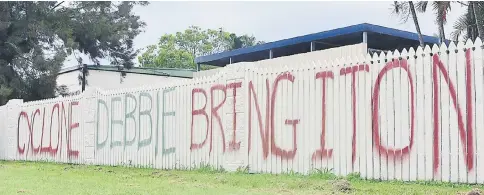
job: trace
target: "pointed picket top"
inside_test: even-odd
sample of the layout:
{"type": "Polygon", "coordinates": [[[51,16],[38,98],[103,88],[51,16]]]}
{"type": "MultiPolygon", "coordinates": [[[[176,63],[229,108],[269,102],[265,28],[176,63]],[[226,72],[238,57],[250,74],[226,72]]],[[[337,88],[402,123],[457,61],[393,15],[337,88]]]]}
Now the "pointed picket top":
{"type": "Polygon", "coordinates": [[[281,72],[286,72],[291,71],[291,70],[287,64],[284,64],[282,69],[281,72]]]}
{"type": "Polygon", "coordinates": [[[198,81],[200,82],[196,84],[202,84],[207,80],[207,76],[205,75],[198,81]]]}
{"type": "Polygon", "coordinates": [[[385,60],[387,56],[387,54],[389,54],[392,52],[388,52],[386,55],[384,52],[381,52],[379,56],[378,55],[378,59],[374,62],[380,64],[384,64],[385,62],[385,60]]]}
{"type": "Polygon", "coordinates": [[[358,54],[357,57],[358,61],[356,62],[359,64],[363,64],[367,63],[367,59],[365,55],[361,54],[358,54]]]}
{"type": "Polygon", "coordinates": [[[356,55],[354,61],[355,59],[354,64],[356,65],[363,64],[365,60],[365,59],[361,54],[357,54],[359,55],[356,55]]]}
{"type": "Polygon", "coordinates": [[[413,47],[409,47],[411,48],[409,49],[407,55],[409,56],[407,57],[414,58],[416,52],[413,47]]]}
{"type": "Polygon", "coordinates": [[[319,60],[314,61],[314,65],[313,63],[309,64],[313,66],[306,69],[311,70],[311,69],[314,70],[322,70],[329,69],[329,64],[325,62],[327,60],[323,61],[322,59],[317,59],[319,60]]]}
{"type": "Polygon", "coordinates": [[[373,65],[375,65],[375,66],[379,65],[379,60],[382,55],[381,53],[383,53],[382,51],[379,56],[376,52],[375,52],[372,57],[373,65]]]}
{"type": "Polygon", "coordinates": [[[371,55],[372,57],[372,59],[374,59],[378,58],[379,54],[376,52],[375,52],[371,55]]]}
{"type": "Polygon", "coordinates": [[[368,65],[371,66],[371,63],[372,59],[373,59],[371,54],[367,53],[365,56],[365,60],[368,65]]]}
{"type": "Polygon", "coordinates": [[[318,67],[323,67],[330,68],[331,66],[330,62],[329,64],[328,62],[325,58],[324,60],[319,60],[317,61],[318,67]]]}
{"type": "Polygon", "coordinates": [[[468,48],[472,48],[474,45],[471,39],[467,39],[466,44],[465,42],[465,47],[468,48]]]}
{"type": "Polygon", "coordinates": [[[354,57],[348,56],[344,58],[344,59],[346,63],[345,62],[345,67],[350,67],[354,65],[355,65],[355,61],[356,61],[354,57]]]}
{"type": "Polygon", "coordinates": [[[191,84],[198,83],[201,78],[202,77],[196,77],[191,84]]]}
{"type": "Polygon", "coordinates": [[[408,60],[409,58],[408,51],[405,49],[403,49],[401,54],[400,55],[403,60],[408,60]]]}
{"type": "Polygon", "coordinates": [[[322,67],[322,64],[318,64],[317,61],[312,61],[310,62],[309,62],[305,68],[305,70],[310,70],[322,67]]]}
{"type": "Polygon", "coordinates": [[[431,49],[431,52],[434,54],[436,54],[440,51],[440,47],[436,44],[434,44],[431,49]]]}
{"type": "Polygon", "coordinates": [[[393,54],[392,58],[389,58],[388,61],[390,61],[394,59],[399,59],[400,57],[404,58],[403,57],[399,51],[397,50],[396,49],[393,53],[393,54]]]}
{"type": "Polygon", "coordinates": [[[448,49],[446,44],[442,44],[440,48],[439,49],[439,56],[448,55],[447,52],[448,49]]]}
{"type": "MultiPolygon", "coordinates": [[[[309,62],[305,63],[304,70],[308,70],[314,67],[316,63],[315,61],[307,61],[309,62]]],[[[321,66],[326,66],[323,64],[321,64],[321,66]]]]}
{"type": "Polygon", "coordinates": [[[327,61],[328,64],[331,68],[332,69],[336,68],[338,65],[338,63],[336,59],[332,59],[327,61]]]}
{"type": "Polygon", "coordinates": [[[260,68],[260,69],[256,71],[256,74],[261,75],[267,75],[268,71],[269,72],[267,67],[262,67],[264,68],[260,68]]]}
{"type": "Polygon", "coordinates": [[[297,71],[304,69],[306,69],[306,68],[308,64],[307,62],[302,63],[304,62],[301,62],[297,63],[296,67],[293,69],[297,71]]]}
{"type": "Polygon", "coordinates": [[[347,67],[349,62],[345,57],[341,57],[340,64],[339,63],[339,68],[343,67],[347,67]]]}
{"type": "Polygon", "coordinates": [[[476,47],[477,50],[477,46],[478,47],[482,46],[482,41],[478,36],[474,42],[474,46],[476,47]]]}
{"type": "Polygon", "coordinates": [[[419,56],[417,57],[421,57],[421,55],[424,51],[424,48],[420,46],[418,46],[415,51],[416,56],[418,53],[419,56]]]}
{"type": "Polygon", "coordinates": [[[334,59],[329,59],[328,61],[331,65],[331,67],[335,68],[339,66],[340,64],[340,60],[337,58],[332,58],[334,59]]]}
{"type": "Polygon", "coordinates": [[[457,46],[453,43],[455,42],[451,42],[449,45],[448,50],[449,50],[449,54],[455,54],[456,52],[457,46]]]}
{"type": "Polygon", "coordinates": [[[465,46],[464,42],[458,42],[457,47],[458,52],[462,52],[465,46]]]}
{"type": "Polygon", "coordinates": [[[220,74],[221,71],[222,73],[222,70],[212,75],[205,75],[201,78],[204,78],[202,79],[202,83],[205,83],[212,78],[212,76],[220,74]]]}
{"type": "Polygon", "coordinates": [[[183,80],[180,82],[180,86],[185,86],[189,83],[187,82],[190,82],[193,80],[186,79],[187,80],[183,80]]]}
{"type": "MultiPolygon", "coordinates": [[[[405,48],[403,48],[401,53],[404,54],[404,53],[407,54],[408,52],[409,51],[405,48]]],[[[409,49],[412,48],[411,46],[409,49]]]]}
{"type": "Polygon", "coordinates": [[[335,60],[329,60],[324,63],[327,63],[327,65],[329,68],[327,69],[335,69],[336,65],[336,64],[335,60]]]}
{"type": "Polygon", "coordinates": [[[431,49],[429,45],[426,45],[423,51],[422,50],[422,55],[418,56],[419,57],[425,56],[426,57],[430,57],[431,49]]]}
{"type": "Polygon", "coordinates": [[[386,65],[386,63],[390,62],[393,58],[394,60],[395,54],[394,56],[395,52],[399,52],[397,50],[395,51],[391,51],[386,54],[385,58],[383,58],[382,65],[386,65]]]}
{"type": "Polygon", "coordinates": [[[340,59],[336,58],[333,60],[333,68],[337,68],[337,67],[341,66],[341,62],[340,59]]]}

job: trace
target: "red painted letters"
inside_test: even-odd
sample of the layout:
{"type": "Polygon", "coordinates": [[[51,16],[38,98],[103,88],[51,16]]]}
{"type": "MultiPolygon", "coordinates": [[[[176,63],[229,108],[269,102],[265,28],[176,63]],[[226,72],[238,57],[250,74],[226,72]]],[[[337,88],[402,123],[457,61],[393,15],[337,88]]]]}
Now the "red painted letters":
{"type": "Polygon", "coordinates": [[[217,120],[219,124],[219,126],[221,130],[222,141],[223,147],[223,152],[225,152],[225,147],[226,149],[225,142],[225,138],[224,131],[220,116],[218,115],[217,110],[221,108],[219,107],[222,107],[226,100],[226,87],[223,85],[216,85],[211,87],[211,111],[212,117],[210,121],[211,126],[210,131],[210,137],[211,141],[210,142],[210,152],[212,151],[213,133],[213,118],[214,116],[217,120]],[[213,94],[214,90],[221,90],[224,94],[223,100],[215,107],[214,108],[214,103],[213,99],[214,95],[213,94]]]}
{"type": "MultiPolygon", "coordinates": [[[[17,150],[20,155],[23,155],[25,152],[25,142],[21,148],[20,141],[20,121],[23,117],[27,123],[28,138],[27,143],[27,154],[30,147],[32,150],[32,154],[35,155],[46,153],[50,154],[52,156],[56,156],[60,148],[62,148],[62,131],[64,130],[62,120],[63,116],[65,124],[66,122],[66,115],[64,107],[64,103],[62,103],[62,116],[60,114],[60,107],[58,102],[52,107],[50,123],[49,142],[49,146],[44,146],[45,124],[46,107],[45,106],[43,110],[42,127],[40,137],[40,144],[36,147],[34,144],[35,130],[34,125],[36,121],[36,116],[41,115],[40,109],[35,109],[31,116],[31,121],[28,115],[24,110],[19,115],[17,128],[17,150]],[[58,136],[56,148],[52,148],[52,125],[56,122],[53,120],[55,108],[57,112],[58,136]]],[[[75,105],[79,105],[79,102],[75,101],[70,103],[69,118],[69,125],[65,125],[65,127],[67,138],[67,153],[68,157],[78,157],[79,152],[72,149],[71,136],[72,130],[79,127],[79,123],[72,123],[72,107],[75,105]]]]}
{"type": "Polygon", "coordinates": [[[414,127],[414,109],[415,111],[414,102],[414,95],[413,80],[409,69],[406,60],[400,60],[396,59],[387,63],[385,67],[379,73],[374,87],[374,91],[372,99],[373,108],[372,112],[373,130],[373,134],[374,144],[380,155],[384,154],[390,156],[396,156],[403,157],[404,155],[408,155],[413,145],[414,127]],[[409,81],[409,85],[411,98],[410,102],[411,118],[410,117],[411,123],[410,132],[409,145],[404,147],[400,149],[394,149],[388,148],[382,145],[380,136],[379,135],[379,122],[378,117],[379,113],[379,108],[378,104],[379,98],[380,85],[384,75],[393,68],[401,68],[407,72],[407,76],[409,81]]]}
{"type": "Polygon", "coordinates": [[[254,99],[254,101],[256,109],[259,127],[260,134],[262,141],[263,157],[267,159],[269,152],[269,140],[268,142],[269,136],[269,116],[270,118],[269,109],[269,105],[270,101],[269,98],[270,94],[269,89],[269,82],[270,81],[266,80],[266,90],[267,94],[266,103],[266,111],[265,124],[265,128],[263,128],[262,119],[259,105],[252,81],[249,82],[249,111],[248,115],[249,119],[249,125],[248,129],[249,129],[248,135],[249,134],[248,138],[249,142],[248,145],[248,149],[249,153],[251,149],[251,143],[252,121],[252,96],[254,99]]]}
{"type": "Polygon", "coordinates": [[[192,90],[192,108],[191,127],[191,143],[190,148],[191,150],[196,149],[202,148],[205,144],[207,140],[209,131],[209,120],[208,115],[205,110],[207,101],[207,95],[204,89],[200,88],[196,88],[192,90]],[[206,133],[205,138],[203,142],[197,144],[193,142],[194,120],[194,116],[196,116],[197,115],[204,115],[206,120],[207,125],[206,128],[206,133]],[[205,102],[202,108],[200,109],[195,110],[195,94],[197,93],[202,93],[205,98],[205,102]]]}
{"type": "Polygon", "coordinates": [[[352,78],[351,88],[352,98],[352,121],[353,125],[352,140],[352,165],[354,164],[356,157],[356,83],[355,85],[356,79],[356,72],[360,71],[364,71],[369,72],[369,67],[366,63],[365,65],[359,65],[351,67],[343,68],[341,69],[340,74],[341,75],[351,74],[352,78]]]}
{"type": "Polygon", "coordinates": [[[320,141],[320,149],[314,152],[312,156],[312,160],[314,160],[326,158],[330,158],[332,157],[333,149],[326,149],[325,146],[326,121],[326,79],[329,78],[333,79],[334,77],[333,72],[329,71],[325,71],[321,72],[316,73],[316,79],[321,79],[322,83],[322,120],[321,118],[322,125],[320,141]]]}
{"type": "Polygon", "coordinates": [[[440,158],[439,155],[439,109],[438,105],[439,97],[438,99],[439,91],[439,83],[437,73],[439,69],[441,73],[448,86],[454,107],[457,112],[458,127],[460,138],[462,142],[463,148],[463,152],[465,155],[465,159],[467,167],[469,171],[473,169],[474,149],[473,151],[472,116],[472,77],[470,57],[470,52],[469,48],[466,52],[466,86],[467,124],[467,132],[464,127],[464,123],[461,109],[457,99],[456,91],[453,83],[450,79],[447,71],[440,60],[437,54],[433,55],[433,90],[434,94],[433,99],[433,115],[434,119],[433,146],[434,159],[433,164],[434,172],[435,174],[438,170],[440,158]]]}
{"type": "Polygon", "coordinates": [[[274,85],[271,97],[271,131],[271,152],[278,156],[280,156],[284,159],[290,159],[294,158],[295,155],[297,150],[296,135],[296,125],[300,122],[297,119],[293,120],[286,119],[286,123],[284,124],[288,124],[293,126],[293,149],[288,151],[289,150],[284,150],[279,147],[275,142],[275,134],[274,115],[277,89],[278,85],[279,82],[283,80],[287,80],[291,82],[294,82],[295,77],[290,73],[286,72],[288,73],[283,73],[277,76],[276,80],[274,81],[274,85]]]}
{"type": "Polygon", "coordinates": [[[233,90],[233,134],[232,139],[229,143],[229,149],[235,151],[240,149],[240,140],[238,143],[236,140],[236,127],[237,129],[236,120],[236,114],[237,116],[236,109],[236,104],[237,92],[237,88],[240,88],[242,85],[241,81],[236,83],[232,83],[228,84],[227,88],[232,88],[233,90]]]}
{"type": "Polygon", "coordinates": [[[73,156],[74,157],[78,157],[79,152],[75,150],[72,149],[72,130],[79,127],[79,123],[73,123],[72,118],[72,114],[73,106],[80,104],[76,101],[70,104],[70,106],[69,113],[70,111],[69,118],[69,131],[67,132],[68,134],[67,147],[68,153],[67,153],[69,158],[73,156]]]}
{"type": "Polygon", "coordinates": [[[259,124],[259,128],[262,141],[263,155],[264,158],[267,158],[269,153],[269,127],[270,129],[271,147],[271,151],[274,155],[283,157],[281,159],[290,159],[294,158],[297,150],[296,135],[296,127],[299,122],[299,119],[289,120],[287,118],[285,124],[292,125],[293,129],[293,150],[285,150],[279,147],[275,142],[275,132],[274,117],[276,97],[278,83],[283,80],[287,80],[293,83],[295,78],[291,73],[286,72],[277,76],[273,86],[272,95],[269,91],[269,82],[270,81],[266,80],[266,90],[267,94],[266,105],[266,124],[264,129],[262,126],[262,119],[259,104],[257,100],[257,95],[255,92],[252,82],[249,82],[249,153],[251,146],[252,116],[252,97],[254,97],[255,101],[256,110],[258,118],[259,124]],[[269,117],[270,119],[270,127],[269,124],[269,117]]]}

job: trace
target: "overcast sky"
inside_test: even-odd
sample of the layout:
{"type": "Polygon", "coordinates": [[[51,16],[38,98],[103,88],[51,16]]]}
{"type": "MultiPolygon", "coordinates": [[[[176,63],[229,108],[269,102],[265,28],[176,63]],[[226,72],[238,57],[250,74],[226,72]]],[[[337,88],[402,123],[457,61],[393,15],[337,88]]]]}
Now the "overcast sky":
{"type": "MultiPolygon", "coordinates": [[[[152,2],[147,6],[136,6],[133,11],[147,24],[143,33],[136,37],[134,43],[136,48],[143,48],[158,41],[159,37],[166,33],[174,33],[185,30],[190,24],[205,28],[217,29],[223,27],[225,31],[241,34],[247,34],[255,36],[259,40],[269,42],[333,29],[361,23],[369,23],[413,32],[417,32],[411,19],[406,23],[402,23],[398,17],[391,15],[391,5],[394,1],[349,1],[343,2],[339,1],[303,2],[255,2],[251,1],[243,2],[188,2],[182,1],[166,2],[152,2]]],[[[433,13],[431,11],[425,14],[419,14],[419,22],[423,34],[431,36],[438,33],[437,27],[433,13]]],[[[449,38],[453,24],[460,15],[464,13],[466,8],[456,4],[452,4],[452,10],[448,16],[448,23],[445,27],[447,39],[449,38]]],[[[75,60],[69,60],[66,64],[67,66],[76,64],[75,60]]],[[[110,63],[103,59],[102,64],[110,63]]]]}

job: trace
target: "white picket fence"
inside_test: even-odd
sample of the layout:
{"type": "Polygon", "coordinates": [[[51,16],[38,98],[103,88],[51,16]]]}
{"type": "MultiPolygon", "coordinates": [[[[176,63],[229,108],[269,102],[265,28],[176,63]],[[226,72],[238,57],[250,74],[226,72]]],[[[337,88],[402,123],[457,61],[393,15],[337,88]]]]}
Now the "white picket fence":
{"type": "Polygon", "coordinates": [[[343,176],[357,171],[365,178],[388,180],[427,180],[469,183],[484,183],[484,74],[482,42],[478,39],[474,44],[470,42],[440,47],[411,49],[380,56],[356,56],[334,61],[317,61],[302,64],[291,63],[283,68],[262,68],[254,63],[240,63],[227,66],[213,76],[137,89],[122,89],[111,91],[90,90],[76,97],[53,99],[24,103],[20,100],[12,100],[0,109],[0,159],[15,160],[39,160],[106,165],[128,165],[166,169],[194,169],[206,164],[232,171],[245,166],[252,172],[283,173],[292,171],[306,174],[315,169],[326,169],[343,176]]]}

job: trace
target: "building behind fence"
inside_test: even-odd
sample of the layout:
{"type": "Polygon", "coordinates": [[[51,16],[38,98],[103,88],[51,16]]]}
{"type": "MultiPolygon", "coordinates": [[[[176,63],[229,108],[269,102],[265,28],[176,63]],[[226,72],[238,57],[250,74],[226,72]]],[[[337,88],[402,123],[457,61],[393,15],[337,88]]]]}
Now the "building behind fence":
{"type": "Polygon", "coordinates": [[[315,169],[327,169],[341,176],[356,172],[365,178],[389,180],[430,180],[469,183],[484,183],[484,72],[482,43],[478,39],[475,44],[470,42],[440,47],[436,46],[370,56],[354,56],[332,61],[313,61],[295,65],[291,62],[283,67],[262,68],[253,62],[231,64],[211,76],[160,84],[150,88],[124,89],[105,91],[90,89],[77,96],[24,103],[20,100],[12,100],[0,109],[0,159],[11,160],[48,161],[103,165],[128,165],[166,169],[194,169],[205,164],[232,171],[246,166],[250,172],[284,173],[293,171],[306,174],[315,169]]]}

